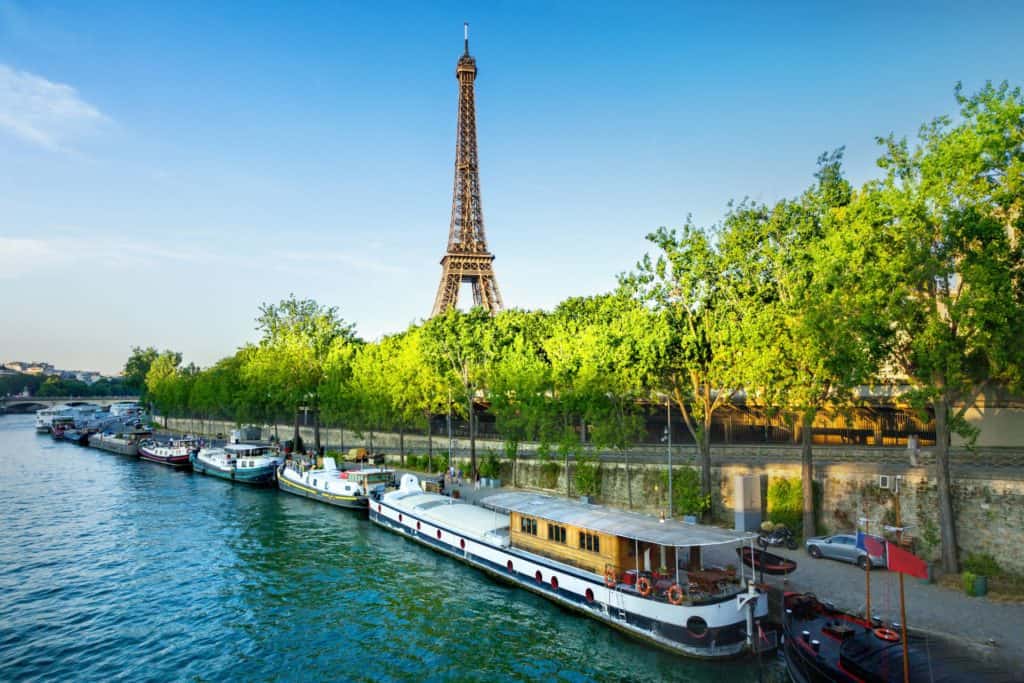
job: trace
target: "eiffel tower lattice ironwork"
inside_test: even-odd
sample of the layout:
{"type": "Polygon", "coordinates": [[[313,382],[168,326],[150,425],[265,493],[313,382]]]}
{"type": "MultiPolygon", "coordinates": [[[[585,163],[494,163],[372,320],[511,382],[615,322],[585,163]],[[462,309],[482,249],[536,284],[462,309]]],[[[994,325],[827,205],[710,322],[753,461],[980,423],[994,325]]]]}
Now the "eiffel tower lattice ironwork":
{"type": "Polygon", "coordinates": [[[477,73],[476,64],[468,49],[468,23],[464,27],[464,53],[458,60],[456,74],[459,85],[459,101],[453,200],[447,252],[441,260],[442,273],[431,316],[437,315],[457,305],[461,284],[471,282],[474,304],[495,313],[503,307],[493,268],[494,255],[487,250],[480,191],[475,111],[474,84],[477,73]]]}

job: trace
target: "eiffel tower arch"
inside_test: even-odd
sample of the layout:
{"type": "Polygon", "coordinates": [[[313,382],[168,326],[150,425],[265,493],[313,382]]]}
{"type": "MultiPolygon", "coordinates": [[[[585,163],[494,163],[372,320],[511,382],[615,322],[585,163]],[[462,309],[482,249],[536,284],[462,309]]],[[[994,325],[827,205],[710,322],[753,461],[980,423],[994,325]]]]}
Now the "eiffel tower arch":
{"type": "Polygon", "coordinates": [[[464,52],[457,62],[456,75],[459,85],[458,117],[452,209],[447,250],[441,261],[442,272],[431,315],[435,316],[457,305],[461,285],[467,282],[472,285],[474,305],[481,306],[493,313],[502,309],[502,302],[493,268],[494,255],[487,250],[480,191],[475,109],[474,84],[477,73],[476,64],[468,49],[468,24],[464,24],[464,52]]]}

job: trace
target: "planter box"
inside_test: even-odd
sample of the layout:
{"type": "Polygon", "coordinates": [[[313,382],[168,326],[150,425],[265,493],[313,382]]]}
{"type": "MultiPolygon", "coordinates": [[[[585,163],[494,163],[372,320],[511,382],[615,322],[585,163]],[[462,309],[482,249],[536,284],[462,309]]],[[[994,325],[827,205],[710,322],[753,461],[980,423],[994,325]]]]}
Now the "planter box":
{"type": "Polygon", "coordinates": [[[987,576],[975,576],[973,586],[973,596],[980,597],[987,595],[987,576]]]}
{"type": "Polygon", "coordinates": [[[697,517],[694,515],[684,515],[683,518],[684,523],[691,524],[697,524],[697,517]]]}

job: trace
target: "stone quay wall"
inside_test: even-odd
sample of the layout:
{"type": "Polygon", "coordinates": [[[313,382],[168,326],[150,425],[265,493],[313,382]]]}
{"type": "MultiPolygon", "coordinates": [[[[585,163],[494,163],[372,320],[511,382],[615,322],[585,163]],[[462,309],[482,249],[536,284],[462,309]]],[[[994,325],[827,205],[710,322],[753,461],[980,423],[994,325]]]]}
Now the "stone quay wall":
{"type": "MultiPolygon", "coordinates": [[[[871,520],[875,528],[895,522],[895,498],[891,482],[899,477],[901,520],[915,539],[915,552],[929,560],[939,557],[937,494],[933,454],[928,450],[912,451],[902,448],[815,445],[815,478],[822,487],[820,522],[829,533],[852,532],[861,516],[871,520]],[[890,490],[879,487],[879,475],[890,476],[890,490]]],[[[955,509],[960,552],[990,553],[1006,569],[1024,575],[1024,463],[1024,449],[980,448],[972,452],[955,448],[952,453],[955,509]]],[[[618,507],[629,508],[631,488],[633,509],[656,514],[667,508],[667,493],[664,485],[667,462],[666,446],[639,446],[626,453],[601,453],[601,487],[596,501],[618,507]],[[632,476],[627,479],[627,457],[632,476]]],[[[734,475],[754,475],[769,483],[774,478],[800,479],[800,447],[774,444],[713,446],[713,514],[717,521],[731,525],[734,475]]],[[[515,466],[515,486],[573,496],[562,461],[556,456],[547,467],[535,457],[536,444],[524,444],[515,466]]],[[[175,432],[207,435],[228,434],[234,423],[168,418],[168,429],[175,432]]],[[[320,440],[331,450],[369,445],[369,434],[323,428],[320,440]]],[[[387,453],[389,462],[400,467],[399,434],[377,432],[373,437],[374,451],[387,453]]],[[[697,456],[692,445],[673,449],[673,467],[697,467],[697,456]]],[[[406,453],[426,454],[429,440],[421,434],[407,434],[404,438],[406,453]]],[[[468,439],[456,439],[453,448],[456,467],[469,470],[468,439]]],[[[502,442],[477,439],[478,460],[489,452],[504,455],[502,442]]],[[[435,436],[431,442],[435,456],[447,455],[448,438],[435,436]]],[[[512,461],[502,459],[502,484],[513,484],[512,461]]],[[[292,437],[293,425],[277,425],[282,440],[292,437]]],[[[300,429],[307,446],[312,444],[312,429],[300,429]]],[[[274,432],[264,427],[264,439],[274,432]]]]}

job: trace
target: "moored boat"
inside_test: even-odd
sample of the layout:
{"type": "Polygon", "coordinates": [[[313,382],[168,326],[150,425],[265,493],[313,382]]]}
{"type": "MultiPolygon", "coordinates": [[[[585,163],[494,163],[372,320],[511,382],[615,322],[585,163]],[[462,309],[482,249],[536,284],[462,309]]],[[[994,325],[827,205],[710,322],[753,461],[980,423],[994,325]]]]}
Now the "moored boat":
{"type": "Polygon", "coordinates": [[[656,520],[652,517],[538,494],[519,492],[496,494],[483,500],[484,508],[423,491],[416,476],[405,474],[398,490],[374,497],[370,502],[370,520],[488,573],[607,624],[630,635],[679,654],[710,659],[738,656],[758,644],[756,620],[768,616],[767,595],[753,586],[753,578],[727,565],[716,567],[713,562],[734,559],[727,547],[752,542],[752,535],[711,527],[656,520]]]}
{"type": "Polygon", "coordinates": [[[138,454],[140,458],[153,462],[174,467],[187,467],[190,463],[190,455],[201,447],[199,439],[184,438],[182,439],[173,439],[164,444],[152,439],[144,440],[138,443],[138,454]]]}
{"type": "Polygon", "coordinates": [[[42,409],[36,412],[36,419],[35,426],[37,433],[51,433],[54,420],[57,419],[72,418],[73,423],[73,415],[74,407],[66,405],[60,405],[42,409]]]}
{"type": "Polygon", "coordinates": [[[767,574],[782,575],[790,573],[796,570],[797,566],[796,562],[775,554],[771,553],[759,548],[752,548],[747,545],[736,549],[743,563],[757,571],[763,571],[767,574]]]}
{"type": "Polygon", "coordinates": [[[236,482],[254,485],[269,485],[273,483],[277,469],[282,460],[275,448],[248,444],[229,444],[222,447],[205,448],[191,453],[190,461],[195,472],[219,477],[236,482]]]}
{"type": "Polygon", "coordinates": [[[63,435],[64,440],[79,445],[87,445],[88,442],[89,432],[83,429],[65,429],[63,435]]]}
{"type": "Polygon", "coordinates": [[[88,441],[89,446],[106,451],[122,455],[137,455],[138,451],[138,442],[136,438],[121,432],[97,432],[89,436],[88,441]]]}
{"type": "MultiPolygon", "coordinates": [[[[871,621],[836,609],[831,604],[821,602],[812,594],[788,593],[784,595],[783,635],[783,651],[790,678],[797,683],[894,683],[904,681],[902,634],[900,624],[885,624],[877,618],[871,621]]],[[[909,681],[949,683],[956,681],[1011,680],[990,671],[980,662],[929,642],[927,638],[915,636],[911,631],[907,644],[909,681]]]]}
{"type": "Polygon", "coordinates": [[[338,470],[333,457],[324,457],[322,468],[309,468],[293,460],[286,461],[279,470],[277,479],[279,488],[284,491],[341,507],[352,509],[366,509],[368,505],[368,497],[373,492],[383,493],[386,487],[394,483],[394,471],[384,468],[367,468],[356,470],[338,470]]]}

